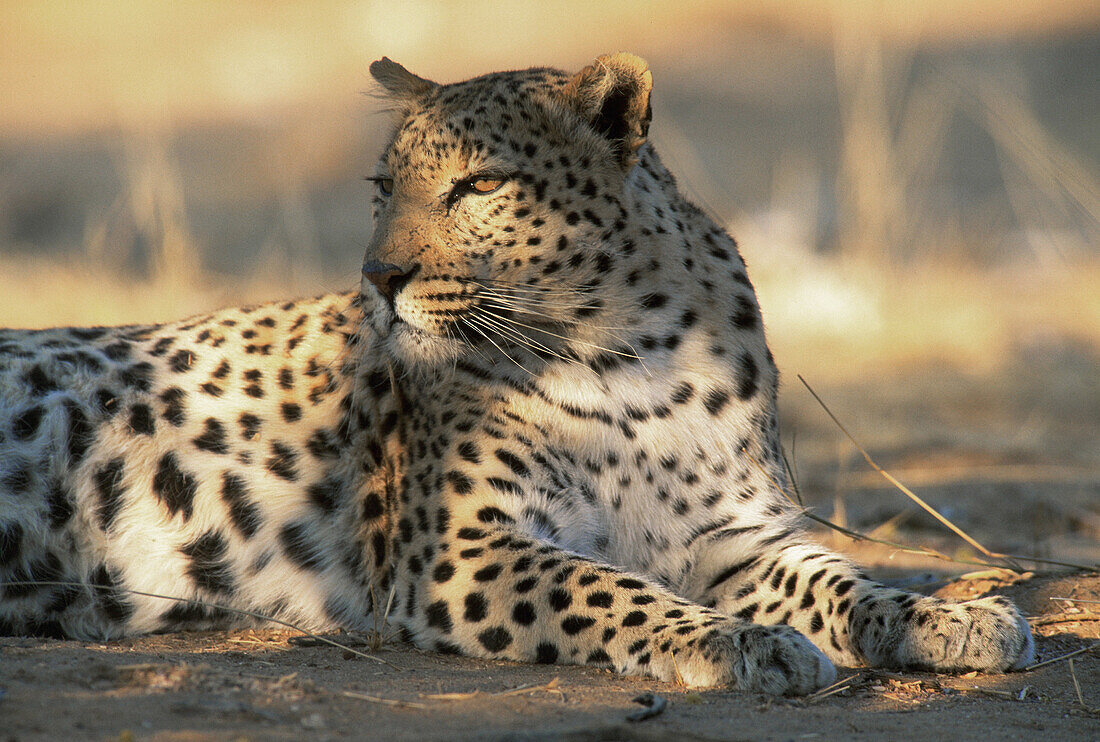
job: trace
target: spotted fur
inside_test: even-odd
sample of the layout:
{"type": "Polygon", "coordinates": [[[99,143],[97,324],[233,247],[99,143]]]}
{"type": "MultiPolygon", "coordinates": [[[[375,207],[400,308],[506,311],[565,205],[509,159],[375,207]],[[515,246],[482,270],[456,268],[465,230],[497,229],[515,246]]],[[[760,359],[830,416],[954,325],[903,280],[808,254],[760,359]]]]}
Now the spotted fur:
{"type": "Polygon", "coordinates": [[[785,496],[775,404],[777,375],[747,272],[733,240],[682,196],[647,139],[651,77],[643,61],[623,53],[601,58],[574,76],[546,68],[496,74],[438,86],[385,59],[371,66],[393,109],[397,125],[376,172],[375,228],[359,292],[235,309],[166,326],[0,331],[0,630],[105,639],[140,632],[237,625],[252,620],[208,605],[164,600],[151,593],[202,601],[320,629],[370,626],[372,610],[393,591],[391,618],[417,645],[442,652],[548,663],[583,663],[700,686],[719,685],[778,693],[807,693],[833,680],[833,662],[952,671],[1018,669],[1032,658],[1032,637],[1015,607],[999,598],[949,603],[876,585],[844,558],[807,540],[785,496]]]}

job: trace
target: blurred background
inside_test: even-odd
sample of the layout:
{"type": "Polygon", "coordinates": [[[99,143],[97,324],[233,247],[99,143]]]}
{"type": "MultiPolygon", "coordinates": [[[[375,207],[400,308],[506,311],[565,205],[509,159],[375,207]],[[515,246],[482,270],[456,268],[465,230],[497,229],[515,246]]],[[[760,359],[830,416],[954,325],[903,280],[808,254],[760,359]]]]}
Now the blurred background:
{"type": "MultiPolygon", "coordinates": [[[[355,287],[370,228],[368,175],[389,126],[370,94],[369,62],[386,54],[424,77],[446,82],[494,70],[538,65],[578,69],[600,53],[627,49],[648,59],[655,79],[652,139],[685,192],[737,237],[754,278],[783,378],[784,439],[803,494],[818,513],[879,534],[957,549],[898,493],[883,486],[795,378],[803,374],[880,462],[993,548],[1098,562],[1100,557],[1100,8],[1098,0],[743,0],[488,2],[439,0],[266,2],[68,1],[0,3],[0,326],[162,321],[228,304],[355,287]]],[[[874,558],[897,565],[909,557],[881,549],[874,558]]]]}

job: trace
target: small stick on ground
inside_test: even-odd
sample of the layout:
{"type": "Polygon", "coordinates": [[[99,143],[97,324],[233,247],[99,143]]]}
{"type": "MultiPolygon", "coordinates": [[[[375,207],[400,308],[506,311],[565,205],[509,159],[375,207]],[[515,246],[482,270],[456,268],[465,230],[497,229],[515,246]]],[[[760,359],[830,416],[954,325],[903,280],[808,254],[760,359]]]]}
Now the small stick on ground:
{"type": "Polygon", "coordinates": [[[1085,612],[1080,613],[1060,613],[1037,617],[1033,619],[1029,619],[1029,623],[1033,626],[1041,626],[1053,624],[1076,622],[1100,621],[1100,614],[1085,612]]]}
{"type": "Polygon", "coordinates": [[[1100,647],[1100,642],[1096,642],[1088,646],[1083,647],[1058,657],[1047,660],[1025,667],[1023,671],[1030,671],[1071,658],[1090,651],[1100,647]]]}
{"type": "Polygon", "coordinates": [[[807,705],[815,703],[825,698],[850,688],[851,684],[862,677],[858,674],[843,679],[821,689],[806,697],[805,702],[807,705]]]}
{"type": "Polygon", "coordinates": [[[542,684],[529,684],[497,692],[486,694],[479,690],[468,692],[459,692],[435,694],[421,694],[421,698],[440,701],[452,701],[465,700],[483,695],[490,697],[504,697],[539,691],[559,691],[559,678],[555,677],[549,682],[542,684]]]}
{"type": "Polygon", "coordinates": [[[415,702],[393,699],[389,699],[351,691],[343,691],[341,694],[346,697],[385,705],[393,707],[417,709],[428,709],[429,705],[415,702]]]}
{"type": "Polygon", "coordinates": [[[1074,685],[1079,704],[1084,708],[1091,711],[1084,701],[1078,679],[1075,672],[1074,661],[1071,657],[1068,661],[1068,666],[1074,685]]]}

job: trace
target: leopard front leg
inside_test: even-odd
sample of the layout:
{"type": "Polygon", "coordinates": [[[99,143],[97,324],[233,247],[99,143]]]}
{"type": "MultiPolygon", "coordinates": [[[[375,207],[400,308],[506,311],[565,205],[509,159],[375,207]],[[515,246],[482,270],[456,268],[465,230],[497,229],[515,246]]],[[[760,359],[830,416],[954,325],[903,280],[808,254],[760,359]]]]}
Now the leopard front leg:
{"type": "Polygon", "coordinates": [[[645,675],[690,686],[723,686],[773,693],[805,694],[833,681],[835,669],[822,653],[790,627],[756,627],[679,598],[646,579],[582,557],[530,536],[517,528],[479,523],[451,528],[439,541],[415,540],[400,544],[395,583],[399,595],[395,616],[419,646],[441,652],[544,663],[587,664],[612,668],[624,674],[645,675]]]}
{"type": "Polygon", "coordinates": [[[956,603],[885,587],[867,578],[844,558],[801,538],[789,523],[716,534],[699,545],[692,586],[686,593],[697,601],[729,615],[758,624],[784,624],[798,629],[838,664],[921,669],[946,672],[986,671],[999,672],[1023,668],[1034,659],[1034,642],[1027,623],[1010,600],[996,597],[956,603]]]}

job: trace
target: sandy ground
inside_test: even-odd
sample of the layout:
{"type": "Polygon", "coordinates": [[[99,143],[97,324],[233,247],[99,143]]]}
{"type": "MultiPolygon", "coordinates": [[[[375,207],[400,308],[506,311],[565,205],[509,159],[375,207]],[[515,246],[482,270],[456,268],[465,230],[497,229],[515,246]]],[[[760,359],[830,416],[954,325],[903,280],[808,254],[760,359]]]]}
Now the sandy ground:
{"type": "Polygon", "coordinates": [[[720,690],[701,691],[584,668],[535,666],[446,657],[388,644],[367,660],[330,646],[294,646],[287,631],[256,631],[155,636],[106,644],[24,639],[0,639],[2,696],[0,716],[7,740],[101,739],[204,740],[208,739],[573,740],[895,739],[939,736],[952,739],[1096,739],[1100,732],[1100,614],[1100,591],[1100,576],[1094,574],[1060,578],[1032,578],[1009,586],[990,578],[954,581],[939,592],[960,598],[1004,590],[1034,616],[1040,661],[1092,646],[1072,659],[1005,676],[944,676],[864,670],[841,670],[842,691],[807,699],[774,698],[720,690]],[[641,708],[631,700],[648,692],[668,701],[664,712],[643,722],[628,719],[641,708]],[[1043,600],[1053,594],[1078,598],[1081,603],[1043,600]]]}
{"type": "MultiPolygon", "coordinates": [[[[722,690],[697,691],[588,668],[526,665],[439,656],[407,647],[391,636],[372,649],[372,637],[334,636],[375,659],[362,658],[337,647],[301,644],[291,631],[260,631],[159,635],[104,644],[16,638],[0,638],[0,740],[188,740],[233,739],[525,740],[896,739],[910,738],[1094,740],[1100,738],[1100,574],[1022,563],[1021,575],[916,555],[881,544],[858,543],[821,528],[821,539],[853,555],[881,579],[960,600],[997,592],[1011,596],[1032,620],[1041,662],[1081,652],[1030,671],[1001,676],[949,676],[842,668],[838,692],[809,699],[774,698],[722,690]],[[668,701],[663,712],[645,721],[628,720],[641,707],[632,700],[648,692],[668,701]]],[[[1098,449],[1090,377],[1079,372],[1096,358],[1046,362],[1031,352],[1026,362],[983,377],[922,368],[869,386],[832,385],[819,390],[877,457],[988,548],[1087,564],[1100,564],[1098,449]]],[[[887,541],[930,547],[957,559],[975,560],[977,556],[866,469],[806,395],[788,384],[783,397],[786,439],[798,435],[795,462],[808,507],[887,541]]]]}

